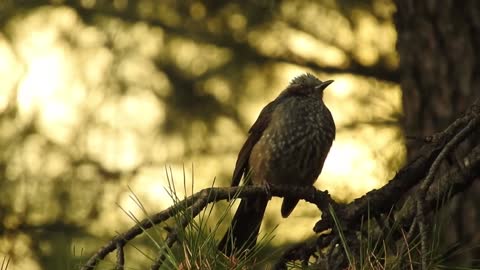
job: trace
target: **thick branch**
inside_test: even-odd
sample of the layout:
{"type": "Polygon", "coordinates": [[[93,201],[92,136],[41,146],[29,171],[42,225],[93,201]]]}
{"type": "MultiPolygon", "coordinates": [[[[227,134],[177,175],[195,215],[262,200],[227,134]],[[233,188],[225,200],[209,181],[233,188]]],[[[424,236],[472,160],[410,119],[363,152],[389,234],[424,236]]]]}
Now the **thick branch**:
{"type": "MultiPolygon", "coordinates": [[[[404,196],[416,185],[420,184],[427,174],[435,160],[439,158],[439,154],[451,141],[456,139],[468,123],[480,121],[480,101],[476,101],[469,111],[442,132],[426,139],[426,144],[419,153],[418,157],[411,162],[404,168],[386,185],[380,189],[372,191],[348,204],[340,205],[335,203],[327,192],[319,191],[312,187],[271,186],[269,192],[273,196],[303,199],[318,206],[322,213],[322,218],[313,229],[318,232],[328,229],[338,230],[329,214],[327,206],[332,205],[342,225],[353,231],[358,230],[363,216],[377,217],[388,212],[404,196]]],[[[222,200],[227,200],[238,197],[240,198],[253,197],[265,195],[266,190],[262,187],[245,186],[229,188],[211,188],[205,189],[187,198],[171,207],[140,222],[125,233],[113,238],[110,242],[94,254],[83,267],[82,270],[93,269],[98,262],[120,245],[118,243],[125,243],[152,227],[187,209],[192,210],[192,219],[210,203],[222,200]]],[[[427,211],[438,210],[437,205],[468,187],[474,181],[480,178],[480,145],[476,145],[461,158],[461,162],[443,166],[442,175],[433,179],[433,183],[428,190],[425,203],[427,211]]],[[[415,206],[408,206],[410,201],[406,200],[403,214],[394,213],[402,224],[412,222],[415,212],[415,206]]],[[[283,259],[294,260],[296,255],[300,254],[303,258],[296,258],[306,261],[307,252],[314,252],[311,246],[302,245],[302,252],[295,252],[301,249],[290,250],[283,259]]],[[[329,245],[338,238],[321,235],[317,242],[317,249],[327,247],[318,245],[329,245]],[[332,241],[322,241],[326,239],[332,241]]],[[[480,132],[477,128],[463,138],[468,142],[472,138],[478,137],[480,132]]],[[[168,246],[172,245],[176,240],[176,235],[169,235],[168,246]]],[[[161,253],[158,260],[153,269],[163,261],[161,253]]],[[[342,263],[336,262],[336,266],[342,263]]]]}
{"type": "MultiPolygon", "coordinates": [[[[446,144],[455,137],[457,131],[471,121],[478,121],[479,115],[476,111],[477,106],[480,106],[480,102],[478,101],[472,106],[472,110],[464,116],[456,120],[453,124],[443,131],[438,133],[433,136],[428,138],[427,144],[423,146],[418,155],[406,166],[396,174],[396,176],[380,189],[371,191],[349,204],[340,206],[336,209],[337,213],[345,225],[352,224],[360,224],[361,217],[369,211],[372,217],[381,213],[387,213],[411,188],[419,183],[427,174],[430,167],[446,144]]],[[[332,228],[333,223],[328,215],[324,213],[321,220],[315,225],[314,231],[319,232],[332,228]]],[[[478,130],[473,134],[469,136],[478,136],[478,130]]]]}

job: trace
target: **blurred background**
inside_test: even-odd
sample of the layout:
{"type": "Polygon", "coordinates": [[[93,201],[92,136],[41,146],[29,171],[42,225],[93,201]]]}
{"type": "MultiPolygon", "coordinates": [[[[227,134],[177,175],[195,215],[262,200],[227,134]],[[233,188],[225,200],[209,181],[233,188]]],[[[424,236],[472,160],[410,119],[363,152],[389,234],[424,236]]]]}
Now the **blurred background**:
{"type": "MultiPolygon", "coordinates": [[[[11,257],[10,269],[72,269],[116,234],[135,224],[122,210],[130,211],[140,218],[145,216],[131,198],[133,192],[151,214],[169,207],[172,202],[165,190],[167,183],[166,171],[171,171],[180,198],[185,195],[182,188],[185,177],[189,194],[200,189],[210,186],[228,186],[237,154],[260,110],[286,87],[292,78],[309,71],[323,80],[336,80],[325,93],[325,102],[332,112],[338,129],[337,136],[316,187],[330,192],[338,201],[348,201],[384,184],[404,162],[406,153],[400,124],[402,105],[398,71],[398,58],[395,48],[397,34],[392,18],[396,6],[389,0],[258,1],[90,0],[15,1],[1,0],[0,8],[0,257],[11,257]]],[[[272,246],[285,246],[312,236],[312,228],[319,215],[317,208],[302,202],[287,220],[282,220],[279,211],[279,200],[274,199],[267,211],[264,230],[268,231],[278,225],[272,246]],[[299,233],[290,233],[293,224],[299,233]]],[[[136,250],[127,262],[139,269],[148,260],[136,250]]],[[[155,253],[148,241],[139,241],[138,248],[155,253]]]]}

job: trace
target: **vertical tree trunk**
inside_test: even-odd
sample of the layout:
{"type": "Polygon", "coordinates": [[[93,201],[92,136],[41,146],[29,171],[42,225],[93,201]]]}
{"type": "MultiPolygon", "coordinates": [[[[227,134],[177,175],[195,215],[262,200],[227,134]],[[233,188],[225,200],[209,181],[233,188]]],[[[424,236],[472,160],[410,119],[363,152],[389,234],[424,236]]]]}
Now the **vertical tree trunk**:
{"type": "MultiPolygon", "coordinates": [[[[404,134],[408,136],[421,137],[430,135],[444,128],[471,105],[480,95],[480,1],[476,0],[454,1],[449,0],[427,1],[405,0],[394,0],[397,6],[395,21],[398,34],[397,48],[400,60],[401,85],[403,93],[404,122],[403,120],[404,134]]],[[[471,196],[480,192],[480,185],[477,180],[476,186],[472,186],[467,194],[463,194],[461,198],[456,198],[455,207],[450,208],[450,215],[457,215],[450,220],[458,221],[456,225],[456,234],[452,234],[452,229],[447,237],[452,241],[468,242],[473,241],[479,241],[480,217],[480,201],[478,196],[471,196]]],[[[409,159],[415,154],[416,148],[407,138],[407,155],[409,159]]],[[[462,258],[471,260],[474,253],[462,258]]],[[[479,250],[475,251],[480,254],[479,250]]]]}

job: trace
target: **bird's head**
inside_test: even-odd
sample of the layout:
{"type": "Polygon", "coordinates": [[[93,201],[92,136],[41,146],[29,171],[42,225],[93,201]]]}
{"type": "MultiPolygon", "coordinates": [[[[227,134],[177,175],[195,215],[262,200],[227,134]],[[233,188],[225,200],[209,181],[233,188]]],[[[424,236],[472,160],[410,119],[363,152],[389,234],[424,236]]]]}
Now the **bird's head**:
{"type": "Polygon", "coordinates": [[[287,88],[287,91],[291,91],[293,93],[303,95],[318,95],[323,98],[323,92],[325,88],[333,82],[333,80],[328,80],[323,82],[310,73],[306,73],[296,77],[292,80],[287,88]]]}

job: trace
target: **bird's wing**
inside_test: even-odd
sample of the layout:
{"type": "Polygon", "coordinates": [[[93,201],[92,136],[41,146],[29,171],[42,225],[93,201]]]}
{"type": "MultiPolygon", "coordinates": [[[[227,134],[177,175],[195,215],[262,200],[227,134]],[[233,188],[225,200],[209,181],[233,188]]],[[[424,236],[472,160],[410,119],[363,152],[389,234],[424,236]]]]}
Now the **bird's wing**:
{"type": "Polygon", "coordinates": [[[249,167],[248,162],[252,149],[261,137],[264,131],[267,127],[270,121],[278,100],[274,100],[264,107],[256,121],[252,126],[249,131],[249,135],[247,139],[239,152],[234,171],[231,186],[238,186],[242,177],[244,173],[248,173],[249,167]]]}

